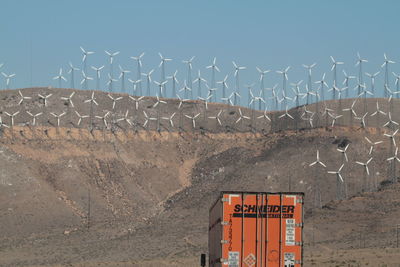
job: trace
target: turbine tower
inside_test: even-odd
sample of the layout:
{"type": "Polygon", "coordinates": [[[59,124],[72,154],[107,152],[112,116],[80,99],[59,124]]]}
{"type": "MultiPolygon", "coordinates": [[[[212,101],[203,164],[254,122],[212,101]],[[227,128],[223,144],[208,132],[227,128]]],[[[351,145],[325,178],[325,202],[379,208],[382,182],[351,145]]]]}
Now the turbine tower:
{"type": "Polygon", "coordinates": [[[96,90],[100,90],[100,77],[101,77],[100,73],[101,71],[104,67],[104,65],[101,66],[97,68],[93,66],[91,66],[92,69],[96,71],[96,90]]]}
{"type": "Polygon", "coordinates": [[[226,99],[226,90],[228,87],[227,81],[228,77],[228,75],[226,75],[224,79],[222,81],[218,81],[217,83],[222,85],[222,96],[221,100],[226,99]]]}
{"type": "Polygon", "coordinates": [[[177,76],[178,70],[176,70],[172,76],[168,76],[167,79],[171,79],[172,81],[172,87],[171,98],[175,97],[176,95],[176,87],[178,83],[179,85],[179,82],[177,78],[177,76]]]}
{"type": "Polygon", "coordinates": [[[124,70],[119,64],[120,74],[118,78],[121,80],[121,89],[122,93],[125,93],[125,75],[131,71],[127,70],[124,70]]]}
{"type": "Polygon", "coordinates": [[[358,82],[359,84],[363,84],[363,71],[362,69],[363,63],[367,63],[369,61],[365,59],[362,59],[359,52],[357,52],[357,58],[358,58],[355,65],[357,67],[358,65],[359,69],[358,82]]]}
{"type": "Polygon", "coordinates": [[[240,99],[236,97],[241,94],[239,94],[240,88],[239,71],[242,70],[246,69],[246,67],[242,66],[238,66],[233,60],[232,63],[235,69],[234,76],[235,78],[236,76],[236,86],[234,94],[234,105],[240,105],[240,101],[237,100],[241,100],[240,99]]]}
{"type": "MultiPolygon", "coordinates": [[[[260,96],[261,97],[262,97],[264,101],[266,97],[264,94],[265,86],[264,84],[265,76],[265,75],[271,71],[269,70],[263,70],[258,67],[256,67],[256,70],[259,72],[260,76],[259,83],[260,81],[260,92],[262,92],[260,96]]],[[[264,107],[263,108],[264,110],[264,107]]]]}
{"type": "Polygon", "coordinates": [[[346,194],[346,185],[344,180],[341,174],[341,172],[344,166],[344,164],[342,164],[338,170],[339,171],[328,171],[327,173],[336,175],[336,199],[339,200],[345,199],[347,197],[346,194]]]}
{"type": "Polygon", "coordinates": [[[369,183],[368,179],[367,181],[367,176],[371,175],[370,174],[368,166],[368,164],[372,161],[373,157],[370,157],[367,162],[364,163],[359,161],[356,161],[356,163],[364,167],[364,171],[363,184],[362,190],[364,191],[368,191],[369,189],[368,185],[369,183]]]}
{"type": "MultiPolygon", "coordinates": [[[[163,56],[160,52],[159,54],[161,61],[159,65],[159,68],[161,68],[161,81],[159,82],[163,82],[166,81],[165,70],[165,66],[166,62],[171,61],[172,61],[172,59],[163,57],[163,56]]],[[[163,97],[161,94],[160,97],[163,97]]],[[[165,90],[167,89],[165,88],[164,88],[165,90]]]]}
{"type": "Polygon", "coordinates": [[[380,72],[379,71],[373,74],[367,73],[365,73],[369,78],[370,76],[371,82],[371,91],[373,95],[375,92],[375,79],[377,75],[379,75],[380,72]]]}
{"type": "Polygon", "coordinates": [[[139,90],[139,95],[143,95],[141,82],[141,78],[142,58],[145,54],[143,51],[139,56],[135,57],[131,56],[133,57],[130,58],[137,61],[137,75],[136,80],[140,82],[138,84],[137,87],[138,92],[139,90]]]}
{"type": "Polygon", "coordinates": [[[384,97],[387,97],[387,90],[385,89],[389,88],[389,64],[394,64],[395,62],[391,60],[389,60],[385,52],[384,54],[384,62],[381,66],[381,68],[385,67],[384,87],[384,97]]]}
{"type": "MultiPolygon", "coordinates": [[[[190,86],[193,82],[192,81],[192,73],[191,75],[192,67],[192,63],[195,58],[195,56],[193,56],[188,60],[184,60],[181,62],[188,65],[187,74],[187,81],[189,85],[190,83],[190,86]]],[[[191,91],[191,98],[193,98],[193,94],[191,91]]]]}
{"type": "Polygon", "coordinates": [[[212,73],[211,80],[211,88],[215,88],[215,71],[220,72],[220,71],[216,64],[216,57],[214,57],[214,58],[211,65],[207,66],[206,65],[206,69],[210,69],[210,67],[212,71],[211,75],[212,73]]]}
{"type": "Polygon", "coordinates": [[[118,51],[114,52],[110,52],[106,50],[105,51],[105,52],[109,58],[110,60],[110,70],[109,74],[111,78],[109,79],[114,79],[113,65],[114,57],[118,55],[120,52],[118,51]]]}
{"type": "Polygon", "coordinates": [[[58,88],[62,88],[62,80],[66,81],[65,82],[67,81],[65,77],[62,74],[62,68],[59,69],[59,74],[57,76],[53,77],[53,80],[58,80],[58,88]]]}
{"type": "Polygon", "coordinates": [[[74,77],[74,73],[75,71],[79,71],[80,69],[73,66],[71,62],[69,62],[70,70],[69,68],[68,74],[70,74],[70,78],[71,86],[72,89],[75,89],[74,77]]]}
{"type": "MultiPolygon", "coordinates": [[[[345,63],[344,62],[340,62],[335,60],[332,56],[330,56],[332,63],[331,71],[333,71],[333,87],[337,87],[337,65],[341,65],[345,63]]],[[[335,90],[333,90],[332,93],[333,100],[335,100],[336,96],[335,95],[335,90]]]]}
{"type": "Polygon", "coordinates": [[[149,96],[151,95],[151,85],[152,81],[151,76],[154,71],[154,69],[153,69],[147,73],[141,73],[143,74],[141,75],[146,77],[147,88],[146,91],[146,95],[149,96]]]}
{"type": "MultiPolygon", "coordinates": [[[[95,53],[91,51],[87,51],[82,47],[80,47],[81,51],[82,51],[83,55],[82,59],[83,67],[82,71],[85,73],[87,73],[87,60],[88,56],[93,54],[95,53]]],[[[72,64],[70,65],[71,69],[73,69],[72,64]]],[[[72,73],[71,75],[73,75],[72,73]]]]}
{"type": "MultiPolygon", "coordinates": [[[[286,81],[288,80],[288,76],[287,74],[289,70],[292,67],[288,66],[286,69],[282,70],[275,71],[277,72],[275,73],[282,74],[283,77],[282,82],[282,90],[284,95],[286,95],[287,91],[286,93],[286,81]]],[[[285,98],[283,101],[283,106],[287,106],[287,103],[285,98]]]]}
{"type": "Polygon", "coordinates": [[[5,77],[6,81],[6,89],[10,89],[9,87],[10,81],[12,78],[16,76],[16,74],[9,74],[9,75],[3,72],[2,71],[2,75],[5,77]]]}
{"type": "Polygon", "coordinates": [[[197,83],[198,87],[198,92],[197,97],[202,97],[201,83],[204,82],[206,85],[207,81],[203,78],[201,77],[201,73],[199,69],[198,71],[198,75],[197,77],[193,82],[193,84],[197,83]]]}
{"type": "Polygon", "coordinates": [[[321,161],[319,155],[319,150],[317,150],[316,159],[316,161],[312,162],[309,166],[311,167],[315,165],[317,167],[315,167],[314,186],[314,206],[318,208],[320,208],[322,207],[321,194],[319,184],[318,174],[318,170],[317,166],[319,165],[323,167],[324,168],[326,168],[326,165],[322,162],[321,161]]]}

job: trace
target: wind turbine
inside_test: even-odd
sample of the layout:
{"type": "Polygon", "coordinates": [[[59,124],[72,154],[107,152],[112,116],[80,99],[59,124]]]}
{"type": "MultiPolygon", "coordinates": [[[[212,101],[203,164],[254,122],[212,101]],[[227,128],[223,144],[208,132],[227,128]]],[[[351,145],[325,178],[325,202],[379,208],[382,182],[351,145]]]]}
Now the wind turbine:
{"type": "Polygon", "coordinates": [[[21,91],[20,90],[18,91],[21,98],[19,102],[18,101],[18,105],[21,105],[25,100],[29,100],[33,98],[32,97],[24,96],[23,95],[21,91]]]}
{"type": "MultiPolygon", "coordinates": [[[[288,106],[286,106],[285,111],[283,114],[278,117],[278,119],[289,118],[293,120],[294,120],[294,118],[288,111],[288,106]]],[[[284,124],[286,129],[288,124],[286,123],[285,123],[284,124]]],[[[286,119],[285,122],[287,122],[286,119]]]]}
{"type": "MultiPolygon", "coordinates": [[[[391,134],[384,133],[384,136],[388,137],[390,140],[390,150],[389,155],[393,155],[393,149],[395,146],[397,150],[397,148],[395,138],[396,134],[398,133],[399,129],[398,129],[391,134]]],[[[390,168],[391,171],[393,171],[393,163],[394,165],[393,161],[392,164],[390,168]]]]}
{"type": "MultiPolygon", "coordinates": [[[[276,73],[281,74],[282,74],[283,78],[282,83],[282,89],[284,94],[286,95],[286,81],[288,80],[288,76],[287,74],[289,70],[291,67],[289,66],[285,69],[276,71],[276,73]]],[[[287,106],[287,103],[285,99],[283,105],[287,106]]]]}
{"type": "Polygon", "coordinates": [[[99,119],[103,122],[104,126],[103,130],[104,130],[108,128],[107,117],[109,116],[110,112],[108,111],[104,114],[106,115],[101,116],[97,116],[96,114],[95,118],[99,119]]]}
{"type": "Polygon", "coordinates": [[[236,123],[236,124],[240,122],[240,121],[245,119],[250,120],[250,117],[243,115],[243,114],[240,108],[238,109],[239,113],[239,116],[235,123],[236,123]]]}
{"type": "Polygon", "coordinates": [[[322,101],[325,101],[324,90],[325,87],[328,88],[328,84],[325,81],[325,72],[322,76],[321,80],[314,83],[319,84],[319,86],[317,90],[318,90],[322,93],[321,94],[322,101]]]}
{"type": "Polygon", "coordinates": [[[269,117],[267,111],[268,113],[267,105],[262,115],[258,116],[257,119],[263,119],[268,121],[271,122],[271,118],[269,117]]]}
{"type": "Polygon", "coordinates": [[[43,100],[44,102],[44,107],[47,107],[47,99],[51,97],[53,95],[51,94],[46,95],[38,94],[39,98],[43,100]]]}
{"type": "Polygon", "coordinates": [[[232,106],[233,104],[232,99],[234,95],[234,93],[231,93],[230,96],[223,98],[222,96],[221,101],[225,101],[226,104],[232,106]]]}
{"type": "Polygon", "coordinates": [[[141,80],[136,80],[128,79],[128,80],[132,85],[132,95],[140,95],[141,95],[140,91],[139,94],[135,93],[137,92],[138,84],[141,83],[141,80]]]}
{"type": "Polygon", "coordinates": [[[162,119],[169,121],[171,127],[173,128],[174,126],[173,119],[176,113],[175,111],[170,117],[162,117],[162,119]]]}
{"type": "Polygon", "coordinates": [[[222,81],[218,81],[217,84],[221,84],[222,86],[222,96],[221,100],[225,99],[226,97],[226,90],[228,87],[227,81],[228,77],[228,75],[226,75],[224,79],[222,81]]]}
{"type": "MultiPolygon", "coordinates": [[[[201,83],[204,82],[206,85],[207,81],[203,78],[201,77],[201,73],[199,69],[198,71],[198,75],[197,77],[193,82],[193,84],[197,83],[198,87],[198,95],[196,96],[201,97],[202,97],[201,83]]],[[[217,83],[219,83],[218,81],[217,83]]]]}
{"type": "Polygon", "coordinates": [[[79,127],[83,119],[87,118],[90,116],[88,115],[82,115],[77,111],[75,111],[75,112],[78,117],[77,127],[78,125],[79,127]]]}
{"type": "MultiPolygon", "coordinates": [[[[389,86],[389,66],[387,65],[391,64],[394,64],[395,62],[391,60],[389,60],[385,52],[384,54],[384,62],[381,66],[381,68],[385,67],[385,75],[384,88],[388,88],[389,86]]],[[[387,97],[387,93],[385,89],[385,95],[383,96],[387,97]]]]}
{"type": "Polygon", "coordinates": [[[177,76],[178,70],[176,70],[172,76],[168,76],[167,79],[171,79],[172,81],[172,90],[171,97],[175,97],[176,95],[176,85],[180,83],[179,82],[177,78],[177,76]]]}
{"type": "Polygon", "coordinates": [[[121,81],[121,90],[124,94],[125,92],[125,76],[127,73],[131,73],[130,72],[129,70],[125,70],[120,66],[122,65],[119,65],[120,73],[119,78],[121,81]]]}
{"type": "Polygon", "coordinates": [[[345,182],[341,174],[341,172],[344,166],[344,164],[342,164],[338,170],[339,171],[328,171],[327,173],[331,174],[335,174],[337,179],[336,180],[336,196],[337,200],[342,200],[340,199],[346,198],[346,187],[345,182]],[[342,188],[341,184],[345,186],[342,188]]]}
{"type": "MultiPolygon", "coordinates": [[[[316,63],[312,63],[314,64],[308,65],[303,64],[302,66],[308,70],[308,87],[311,91],[312,89],[312,68],[313,68],[318,64],[316,63]]],[[[318,104],[318,99],[317,102],[318,104]]],[[[317,111],[318,113],[318,110],[317,111]]]]}
{"type": "Polygon", "coordinates": [[[310,103],[310,97],[315,96],[317,99],[317,94],[311,91],[308,87],[308,85],[306,85],[306,93],[303,94],[303,98],[307,97],[306,98],[306,105],[309,105],[310,103]]]}
{"type": "Polygon", "coordinates": [[[139,91],[139,95],[143,95],[141,83],[141,74],[142,60],[141,60],[142,58],[145,54],[143,51],[139,56],[135,57],[131,56],[133,57],[130,58],[137,61],[137,75],[136,79],[139,81],[138,86],[139,91]]]}
{"type": "Polygon", "coordinates": [[[391,112],[388,113],[389,121],[386,122],[383,126],[383,127],[387,127],[391,128],[391,126],[396,127],[394,126],[399,126],[399,123],[393,120],[392,121],[391,112]]]}
{"type": "Polygon", "coordinates": [[[240,102],[238,102],[237,94],[239,94],[240,86],[239,75],[239,71],[242,70],[246,69],[246,67],[237,65],[233,60],[232,63],[235,69],[234,76],[235,78],[236,76],[236,85],[234,99],[234,105],[240,105],[240,102]]]}
{"type": "Polygon", "coordinates": [[[75,71],[79,71],[80,69],[73,66],[71,62],[69,62],[70,70],[69,68],[68,74],[70,74],[70,76],[71,88],[75,89],[74,77],[74,73],[75,71]]]}
{"type": "Polygon", "coordinates": [[[176,95],[179,100],[178,108],[179,112],[179,129],[182,130],[183,128],[183,118],[181,106],[182,108],[183,104],[183,103],[189,101],[189,99],[182,99],[178,94],[176,95]]]}
{"type": "Polygon", "coordinates": [[[66,81],[65,82],[67,81],[65,77],[62,74],[62,68],[59,69],[59,74],[57,76],[53,77],[53,80],[58,80],[58,85],[59,87],[57,88],[62,88],[62,80],[66,81]]]}
{"type": "Polygon", "coordinates": [[[258,67],[256,67],[256,70],[259,72],[260,76],[260,80],[259,78],[260,84],[260,89],[262,93],[261,96],[264,100],[265,97],[264,93],[265,87],[264,85],[265,75],[270,72],[270,70],[263,70],[258,67]]]}
{"type": "Polygon", "coordinates": [[[16,117],[20,112],[21,111],[17,111],[13,113],[12,114],[7,112],[4,112],[6,115],[10,117],[10,123],[12,129],[14,125],[14,117],[16,117]]]}
{"type": "Polygon", "coordinates": [[[97,68],[93,66],[91,66],[92,69],[96,71],[96,89],[99,90],[100,90],[100,79],[101,75],[100,72],[104,67],[104,65],[101,66],[97,68]]]}
{"type": "Polygon", "coordinates": [[[87,90],[88,88],[88,82],[89,80],[93,80],[93,78],[86,75],[85,72],[82,71],[83,80],[82,78],[81,83],[81,85],[84,84],[84,89],[87,90]]]}
{"type": "Polygon", "coordinates": [[[129,109],[127,109],[124,115],[124,117],[117,119],[116,122],[117,123],[121,121],[125,121],[129,126],[132,126],[132,123],[128,116],[129,116],[129,109]]]}
{"type": "Polygon", "coordinates": [[[107,85],[109,89],[109,93],[111,93],[113,90],[113,83],[119,81],[116,79],[112,78],[110,74],[108,72],[107,76],[108,74],[108,78],[107,85]]]}
{"type": "Polygon", "coordinates": [[[156,95],[157,102],[153,105],[153,109],[154,108],[158,106],[157,111],[157,131],[160,131],[160,111],[161,105],[159,104],[167,104],[167,102],[163,100],[160,99],[158,95],[156,95]]]}
{"type": "Polygon", "coordinates": [[[41,112],[34,114],[29,111],[27,111],[27,114],[32,117],[32,126],[36,126],[36,118],[43,114],[42,112],[41,112]]]}
{"type": "Polygon", "coordinates": [[[67,107],[67,111],[69,115],[69,119],[70,121],[72,120],[71,116],[72,114],[70,112],[70,107],[74,108],[74,105],[72,101],[72,97],[74,96],[75,92],[73,92],[67,97],[60,97],[62,101],[67,101],[68,105],[67,107]]]}
{"type": "Polygon", "coordinates": [[[371,78],[371,88],[372,94],[374,94],[375,86],[375,79],[377,75],[379,75],[380,72],[379,71],[373,74],[367,73],[364,73],[369,77],[371,78]]]}
{"type": "Polygon", "coordinates": [[[361,121],[361,127],[364,128],[366,127],[366,124],[365,119],[368,113],[367,111],[362,117],[358,117],[354,118],[357,119],[361,121]]]}
{"type": "Polygon", "coordinates": [[[331,127],[334,127],[336,120],[342,117],[344,115],[338,115],[330,113],[327,114],[332,118],[332,122],[331,127]]]}
{"type": "MultiPolygon", "coordinates": [[[[400,82],[399,84],[400,79],[400,75],[393,72],[391,73],[395,76],[396,80],[395,78],[396,91],[399,92],[400,90],[400,82]]],[[[399,98],[399,93],[397,93],[397,98],[399,98]]]]}
{"type": "Polygon", "coordinates": [[[166,80],[162,81],[159,82],[155,81],[154,82],[159,88],[159,93],[156,95],[160,95],[160,97],[163,97],[163,91],[165,87],[165,85],[168,81],[169,80],[166,80]]]}
{"type": "MultiPolygon", "coordinates": [[[[343,73],[345,78],[343,82],[343,83],[348,90],[349,86],[349,81],[350,79],[354,79],[357,77],[349,75],[344,71],[346,70],[343,70],[343,73]]],[[[350,91],[346,90],[346,97],[348,97],[348,92],[350,91]]]]}
{"type": "Polygon", "coordinates": [[[379,144],[383,143],[383,141],[379,141],[373,142],[367,137],[365,137],[366,141],[371,145],[369,151],[369,155],[371,155],[373,151],[375,146],[379,144]]]}
{"type": "Polygon", "coordinates": [[[216,120],[217,123],[221,126],[222,126],[222,123],[220,117],[223,111],[222,109],[221,109],[216,116],[212,116],[207,118],[216,120]]]}
{"type": "Polygon", "coordinates": [[[133,100],[135,103],[135,109],[138,110],[139,104],[142,100],[143,100],[144,96],[139,96],[141,97],[136,98],[132,96],[129,96],[129,99],[133,100]]]}
{"type": "MultiPolygon", "coordinates": [[[[95,53],[91,51],[87,51],[82,47],[80,47],[81,50],[83,54],[82,60],[83,64],[83,69],[81,70],[85,73],[87,73],[87,60],[88,56],[93,54],[95,53]]],[[[72,64],[70,64],[71,69],[73,69],[72,64]]],[[[70,74],[73,75],[73,74],[74,73],[70,74]]],[[[73,70],[72,71],[73,73],[73,70]]]]}
{"type": "Polygon", "coordinates": [[[172,59],[163,57],[163,56],[160,52],[159,54],[161,61],[159,65],[159,68],[161,68],[161,82],[162,82],[166,81],[165,72],[165,66],[166,62],[171,61],[172,61],[172,59]]]}
{"type": "Polygon", "coordinates": [[[392,171],[391,175],[391,179],[393,183],[396,183],[397,178],[396,173],[396,161],[400,162],[400,160],[398,156],[398,148],[397,146],[394,155],[391,157],[387,158],[387,161],[391,161],[392,162],[391,171],[392,171]]]}
{"type": "Polygon", "coordinates": [[[344,163],[344,161],[348,162],[348,160],[347,153],[346,153],[349,146],[349,144],[348,144],[344,147],[346,148],[340,149],[342,148],[337,148],[337,152],[338,150],[342,155],[342,166],[344,163]]]}
{"type": "Polygon", "coordinates": [[[357,101],[357,99],[355,99],[352,103],[351,107],[350,108],[346,108],[341,111],[349,111],[350,115],[349,113],[350,117],[350,125],[353,125],[353,116],[356,117],[357,117],[357,115],[354,108],[357,101]]]}
{"type": "Polygon", "coordinates": [[[154,71],[154,69],[153,69],[147,73],[141,73],[143,74],[141,75],[146,77],[147,86],[147,90],[146,95],[149,96],[151,95],[151,83],[152,81],[151,76],[154,71]]]}
{"type": "Polygon", "coordinates": [[[91,98],[84,101],[84,103],[90,103],[90,124],[91,132],[93,129],[93,105],[94,103],[97,107],[98,105],[98,104],[95,97],[94,93],[96,92],[92,91],[91,98]]]}
{"type": "Polygon", "coordinates": [[[110,70],[109,74],[112,80],[114,78],[113,67],[113,63],[115,55],[116,57],[120,52],[118,51],[114,52],[110,52],[106,50],[105,51],[105,52],[109,58],[110,60],[110,70]]]}
{"type": "MultiPolygon", "coordinates": [[[[333,71],[333,86],[336,86],[337,84],[337,65],[341,65],[345,63],[344,62],[340,62],[335,60],[332,56],[330,56],[332,63],[331,71],[333,71]]],[[[333,100],[335,100],[335,92],[333,89],[333,100]]]]}
{"type": "Polygon", "coordinates": [[[207,112],[208,108],[208,104],[209,100],[213,97],[212,96],[210,93],[208,96],[204,98],[202,97],[198,97],[199,100],[203,101],[204,105],[204,121],[206,121],[207,112]]]}
{"type": "Polygon", "coordinates": [[[358,82],[359,84],[363,84],[363,74],[362,65],[363,63],[367,63],[369,61],[365,59],[362,59],[359,53],[360,52],[357,52],[357,56],[358,60],[357,59],[355,66],[357,67],[358,65],[359,69],[358,82]]]}
{"type": "Polygon", "coordinates": [[[216,57],[214,57],[214,58],[211,65],[207,66],[206,65],[206,69],[210,69],[210,67],[212,71],[211,82],[211,87],[214,88],[215,86],[215,71],[220,72],[220,71],[216,64],[216,57]]]}
{"type": "Polygon", "coordinates": [[[114,112],[117,101],[121,100],[124,98],[122,97],[118,97],[114,98],[111,94],[106,95],[112,100],[112,109],[114,112]]]}
{"type": "Polygon", "coordinates": [[[59,114],[58,114],[51,112],[50,114],[56,118],[57,118],[57,127],[61,126],[60,125],[60,123],[61,117],[65,115],[66,113],[67,112],[63,112],[59,114]]]}
{"type": "Polygon", "coordinates": [[[197,115],[191,116],[185,114],[185,118],[186,117],[192,121],[193,130],[194,129],[196,128],[196,124],[195,122],[196,118],[201,114],[199,113],[195,114],[197,115]]]}
{"type": "Polygon", "coordinates": [[[364,172],[363,185],[363,189],[364,191],[368,190],[367,185],[367,175],[369,176],[370,174],[368,166],[368,164],[372,161],[373,157],[372,157],[370,158],[369,158],[367,162],[364,163],[359,161],[356,161],[356,163],[364,167],[364,172]]]}
{"type": "Polygon", "coordinates": [[[298,81],[300,82],[295,83],[291,83],[289,84],[293,87],[292,89],[294,93],[295,97],[293,98],[293,102],[295,102],[295,106],[298,107],[300,106],[300,101],[299,103],[300,97],[304,96],[303,95],[300,91],[300,86],[303,81],[303,80],[298,81]]]}
{"type": "Polygon", "coordinates": [[[187,99],[188,97],[188,92],[191,91],[191,88],[187,86],[186,80],[184,80],[184,87],[178,91],[181,91],[179,92],[184,91],[184,98],[187,99]]]}
{"type": "MultiPolygon", "coordinates": [[[[181,62],[188,65],[187,80],[188,84],[192,85],[192,76],[191,72],[192,68],[192,63],[195,58],[195,56],[192,56],[191,58],[187,60],[184,60],[181,62]]],[[[190,98],[193,98],[193,94],[192,97],[190,98]]],[[[191,93],[192,95],[192,92],[191,93]]]]}
{"type": "Polygon", "coordinates": [[[5,77],[6,81],[6,89],[10,89],[9,87],[10,81],[12,78],[16,76],[16,74],[9,74],[9,75],[3,72],[2,71],[2,75],[5,77]]]}
{"type": "Polygon", "coordinates": [[[143,113],[145,118],[145,123],[144,121],[143,126],[144,128],[148,128],[147,126],[149,125],[149,121],[156,121],[157,119],[158,118],[151,117],[150,118],[144,110],[143,109],[143,113]]]}
{"type": "MultiPolygon", "coordinates": [[[[319,185],[318,172],[318,168],[315,168],[314,185],[314,205],[319,208],[322,206],[321,203],[321,194],[319,185]]],[[[316,167],[319,165],[323,167],[324,168],[326,168],[326,165],[320,160],[319,151],[320,150],[317,150],[316,159],[317,160],[308,165],[311,167],[315,165],[316,167]]]]}

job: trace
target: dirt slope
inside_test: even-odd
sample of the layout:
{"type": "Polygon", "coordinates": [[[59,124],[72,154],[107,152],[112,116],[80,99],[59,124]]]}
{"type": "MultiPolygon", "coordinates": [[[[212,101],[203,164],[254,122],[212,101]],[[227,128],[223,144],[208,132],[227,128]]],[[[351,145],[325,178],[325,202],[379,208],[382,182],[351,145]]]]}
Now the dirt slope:
{"type": "MultiPolygon", "coordinates": [[[[212,131],[200,129],[180,132],[172,129],[159,132],[138,128],[136,132],[132,130],[103,131],[100,124],[93,133],[85,129],[87,125],[80,128],[62,124],[59,128],[44,124],[38,127],[26,126],[23,115],[15,127],[4,131],[0,140],[0,266],[54,266],[58,264],[79,266],[197,266],[199,253],[207,252],[208,209],[221,190],[268,191],[289,191],[302,191],[306,193],[305,257],[306,265],[349,266],[366,265],[366,258],[371,267],[383,263],[393,267],[400,252],[390,248],[395,245],[393,230],[399,216],[399,185],[386,184],[390,140],[382,138],[382,133],[391,129],[362,128],[355,126],[279,131],[275,133],[260,132],[256,126],[257,133],[249,132],[252,128],[243,124],[233,132],[217,126],[212,131]],[[364,136],[374,140],[385,140],[373,152],[368,181],[386,185],[379,187],[379,192],[363,192],[363,169],[353,161],[367,161],[369,148],[364,136]],[[348,145],[348,160],[342,173],[347,183],[348,200],[336,201],[336,181],[335,176],[326,174],[326,170],[337,170],[342,162],[342,155],[336,150],[348,145]],[[323,209],[310,209],[314,206],[312,186],[316,179],[320,182],[323,209]],[[308,165],[314,161],[317,147],[327,168],[317,171],[308,165]],[[373,261],[370,250],[378,255],[373,261]]],[[[2,100],[14,101],[10,91],[5,91],[2,100]]],[[[215,112],[224,105],[210,105],[210,112],[215,112]]],[[[2,109],[12,109],[13,105],[3,104],[2,109]]],[[[38,89],[26,89],[33,94],[38,89]]],[[[186,130],[192,126],[188,120],[186,130]]],[[[371,110],[376,100],[371,100],[371,110]]],[[[90,92],[78,92],[84,95],[90,92]]]]}

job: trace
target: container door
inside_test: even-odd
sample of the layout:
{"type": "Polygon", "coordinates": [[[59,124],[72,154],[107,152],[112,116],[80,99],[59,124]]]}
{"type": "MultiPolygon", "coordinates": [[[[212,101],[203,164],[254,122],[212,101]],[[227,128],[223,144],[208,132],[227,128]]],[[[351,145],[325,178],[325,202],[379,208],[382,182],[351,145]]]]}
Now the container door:
{"type": "Polygon", "coordinates": [[[302,258],[302,238],[303,216],[303,195],[295,195],[283,194],[282,197],[282,218],[281,222],[282,224],[281,228],[282,230],[281,234],[282,246],[282,253],[281,257],[283,261],[285,267],[297,267],[301,266],[302,258]]]}
{"type": "Polygon", "coordinates": [[[265,266],[272,267],[280,267],[281,257],[281,231],[282,233],[281,224],[281,214],[280,210],[281,202],[280,194],[267,194],[267,201],[268,203],[266,216],[267,218],[265,222],[266,226],[267,240],[266,239],[265,254],[266,252],[265,266]]]}

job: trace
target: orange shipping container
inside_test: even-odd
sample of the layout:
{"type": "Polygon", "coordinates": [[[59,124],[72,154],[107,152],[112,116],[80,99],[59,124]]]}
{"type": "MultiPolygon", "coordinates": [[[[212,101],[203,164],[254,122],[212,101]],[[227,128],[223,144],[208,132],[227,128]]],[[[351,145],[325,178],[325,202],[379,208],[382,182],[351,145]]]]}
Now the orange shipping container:
{"type": "Polygon", "coordinates": [[[252,192],[221,192],[220,197],[210,209],[209,218],[209,267],[216,267],[297,267],[302,266],[303,248],[303,207],[304,193],[274,193],[252,192]]]}

